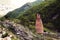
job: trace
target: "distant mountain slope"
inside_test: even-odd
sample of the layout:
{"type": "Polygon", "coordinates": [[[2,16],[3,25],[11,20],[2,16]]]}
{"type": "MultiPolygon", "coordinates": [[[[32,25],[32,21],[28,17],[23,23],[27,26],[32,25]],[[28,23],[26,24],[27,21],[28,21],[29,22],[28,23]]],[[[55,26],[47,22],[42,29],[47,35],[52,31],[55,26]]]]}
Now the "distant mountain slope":
{"type": "Polygon", "coordinates": [[[27,3],[25,4],[20,8],[14,10],[6,14],[8,15],[5,16],[11,17],[12,19],[12,17],[15,18],[19,15],[26,11],[27,10],[31,7],[30,4],[31,3],[27,3]]]}
{"type": "Polygon", "coordinates": [[[15,18],[16,18],[21,15],[26,11],[32,7],[37,5],[40,4],[41,1],[37,0],[37,1],[29,3],[24,4],[23,6],[19,8],[14,10],[14,11],[9,12],[6,16],[6,17],[15,18]]]}
{"type": "Polygon", "coordinates": [[[37,1],[30,3],[34,6],[38,5],[44,0],[38,0],[37,1]]]}

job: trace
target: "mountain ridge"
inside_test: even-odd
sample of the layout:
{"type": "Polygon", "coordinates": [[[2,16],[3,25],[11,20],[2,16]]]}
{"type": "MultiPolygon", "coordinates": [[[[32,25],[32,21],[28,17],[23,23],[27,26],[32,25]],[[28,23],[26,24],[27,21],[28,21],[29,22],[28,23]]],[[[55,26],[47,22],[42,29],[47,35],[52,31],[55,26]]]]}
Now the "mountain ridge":
{"type": "Polygon", "coordinates": [[[37,1],[33,2],[29,3],[29,2],[25,4],[21,7],[14,10],[6,14],[8,15],[5,15],[12,18],[13,15],[13,18],[17,18],[18,15],[19,17],[21,13],[21,16],[24,12],[36,5],[37,5],[41,4],[39,3],[43,1],[37,1]]]}

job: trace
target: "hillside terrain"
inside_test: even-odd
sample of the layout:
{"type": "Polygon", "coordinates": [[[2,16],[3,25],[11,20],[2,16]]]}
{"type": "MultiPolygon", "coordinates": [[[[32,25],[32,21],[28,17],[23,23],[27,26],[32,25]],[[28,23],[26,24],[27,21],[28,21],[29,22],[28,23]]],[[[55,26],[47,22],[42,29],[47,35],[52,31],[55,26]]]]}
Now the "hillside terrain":
{"type": "MultiPolygon", "coordinates": [[[[2,38],[5,38],[7,36],[7,33],[8,33],[8,35],[11,35],[11,40],[60,40],[60,35],[58,33],[51,33],[51,32],[50,33],[44,33],[42,36],[41,34],[33,33],[31,30],[29,30],[30,29],[19,24],[14,22],[14,21],[11,21],[11,20],[4,20],[4,21],[0,21],[0,25],[2,26],[0,27],[0,32],[2,27],[3,28],[4,32],[7,32],[6,34],[2,35],[2,38]],[[5,29],[5,30],[4,29],[5,29]]],[[[2,32],[3,32],[3,31],[2,32]]],[[[1,35],[0,36],[1,36],[1,35]]]]}
{"type": "Polygon", "coordinates": [[[14,10],[6,14],[8,15],[5,15],[11,18],[15,18],[16,18],[21,15],[25,13],[23,12],[25,12],[34,6],[39,5],[42,1],[43,0],[40,1],[38,0],[34,2],[29,2],[25,4],[21,7],[14,10]],[[12,16],[13,16],[14,17],[12,17],[12,16]]]}
{"type": "Polygon", "coordinates": [[[60,17],[59,19],[60,15],[60,1],[58,0],[47,0],[43,1],[37,0],[39,1],[36,1],[32,3],[27,3],[24,5],[22,7],[10,12],[6,15],[4,17],[0,18],[0,25],[1,25],[9,30],[21,40],[60,40],[60,33],[59,35],[60,31],[60,17]],[[44,29],[44,34],[43,35],[39,34],[36,33],[35,25],[36,19],[36,14],[39,13],[41,17],[43,23],[44,29]],[[35,5],[35,3],[36,3],[36,4],[35,5]],[[37,4],[38,4],[38,5],[37,6],[37,4]]]}
{"type": "MultiPolygon", "coordinates": [[[[8,13],[5,17],[9,19],[12,18],[13,19],[17,19],[21,21],[20,23],[24,25],[25,26],[30,26],[28,27],[33,26],[35,25],[36,15],[35,17],[36,13],[40,13],[44,26],[44,27],[54,30],[52,31],[57,31],[58,33],[60,29],[59,25],[60,27],[59,23],[60,25],[59,21],[60,23],[59,19],[60,21],[59,17],[60,13],[59,15],[60,12],[59,7],[60,9],[60,4],[58,0],[47,0],[45,1],[44,1],[38,5],[34,6],[29,9],[30,6],[26,8],[29,8],[25,11],[20,12],[22,13],[17,13],[18,11],[17,12],[15,11],[8,13]],[[57,25],[58,25],[58,26],[57,27],[57,25]]],[[[24,8],[25,6],[22,7],[24,8]]],[[[23,10],[24,10],[24,9],[23,9],[23,10]]]]}

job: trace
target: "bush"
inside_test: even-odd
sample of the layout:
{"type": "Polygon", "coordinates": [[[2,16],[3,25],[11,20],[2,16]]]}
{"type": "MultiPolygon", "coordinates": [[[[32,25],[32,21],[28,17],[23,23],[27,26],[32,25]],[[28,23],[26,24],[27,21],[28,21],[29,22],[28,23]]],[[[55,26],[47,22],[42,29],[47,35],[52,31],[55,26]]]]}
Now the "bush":
{"type": "Polygon", "coordinates": [[[3,38],[8,36],[8,33],[4,33],[6,34],[2,35],[2,39],[3,38]]]}

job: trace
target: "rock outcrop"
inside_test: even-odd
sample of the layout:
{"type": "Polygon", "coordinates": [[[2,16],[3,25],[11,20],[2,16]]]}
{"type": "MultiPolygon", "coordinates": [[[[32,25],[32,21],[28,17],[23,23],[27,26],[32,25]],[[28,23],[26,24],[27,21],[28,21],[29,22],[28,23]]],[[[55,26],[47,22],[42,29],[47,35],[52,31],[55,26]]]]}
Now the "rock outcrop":
{"type": "Polygon", "coordinates": [[[1,22],[0,20],[0,25],[2,25],[6,28],[11,30],[13,33],[17,35],[17,37],[21,39],[22,40],[33,40],[34,36],[35,37],[37,36],[35,35],[27,28],[26,28],[23,26],[19,24],[17,24],[8,20],[1,22]]]}
{"type": "Polygon", "coordinates": [[[29,29],[21,25],[8,20],[4,20],[6,21],[0,21],[0,25],[1,25],[12,32],[13,33],[20,39],[18,40],[44,40],[51,39],[51,40],[55,39],[60,40],[60,34],[57,34],[53,33],[55,34],[51,33],[45,33],[42,35],[32,33],[29,29]]]}

